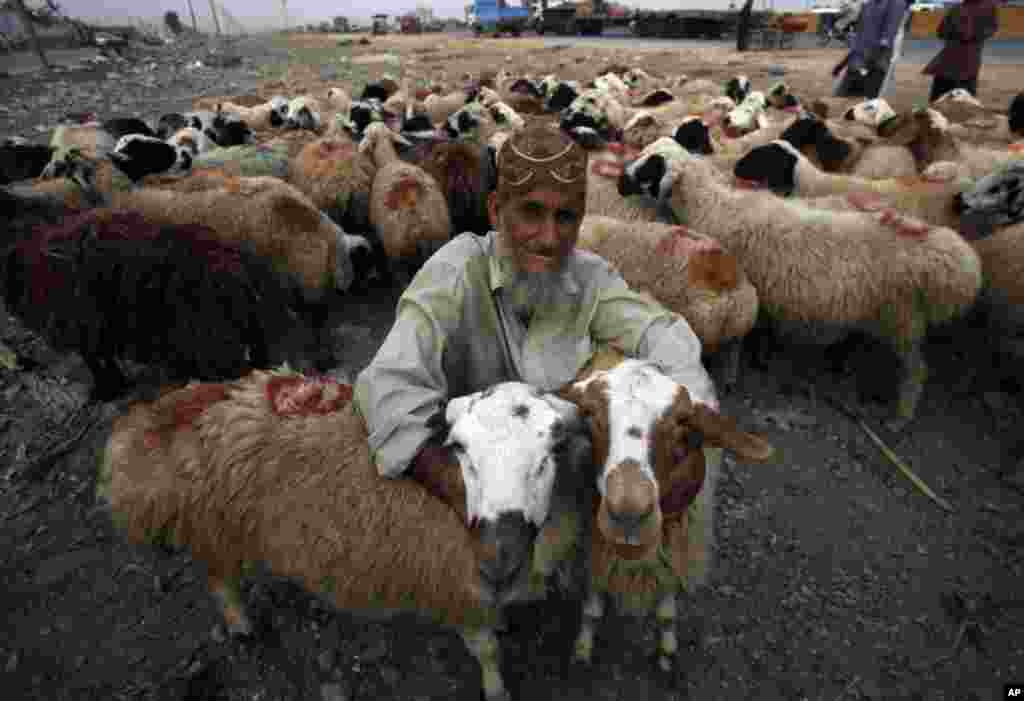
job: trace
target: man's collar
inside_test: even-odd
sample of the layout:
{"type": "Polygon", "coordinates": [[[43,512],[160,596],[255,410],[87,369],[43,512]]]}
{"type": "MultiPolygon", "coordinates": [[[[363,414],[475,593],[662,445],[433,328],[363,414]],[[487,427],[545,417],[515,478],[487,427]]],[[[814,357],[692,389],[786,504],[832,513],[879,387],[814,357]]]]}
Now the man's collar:
{"type": "MultiPolygon", "coordinates": [[[[487,245],[490,284],[490,291],[493,293],[507,284],[515,278],[515,272],[510,258],[501,254],[500,249],[498,232],[491,230],[488,234],[488,247],[487,245]]],[[[570,266],[566,265],[560,276],[562,290],[566,293],[574,296],[579,294],[581,287],[575,276],[570,270],[570,266]]]]}

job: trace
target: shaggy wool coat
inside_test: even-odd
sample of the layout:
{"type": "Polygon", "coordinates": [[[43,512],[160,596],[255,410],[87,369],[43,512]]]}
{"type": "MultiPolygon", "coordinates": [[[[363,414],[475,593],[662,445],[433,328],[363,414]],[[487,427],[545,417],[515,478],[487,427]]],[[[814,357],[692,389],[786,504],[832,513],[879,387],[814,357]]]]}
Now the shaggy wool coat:
{"type": "Polygon", "coordinates": [[[454,238],[427,261],[398,302],[396,321],[371,364],[357,377],[355,402],[368,424],[370,448],[380,473],[391,478],[400,475],[432,434],[431,419],[442,411],[448,398],[472,393],[504,381],[523,381],[550,392],[571,381],[601,345],[616,345],[628,356],[655,361],[669,376],[704,396],[714,396],[713,384],[701,361],[701,343],[686,321],[648,297],[633,291],[607,261],[589,252],[576,250],[568,261],[561,281],[564,303],[536,308],[527,326],[510,311],[514,302],[507,293],[511,272],[506,261],[497,254],[497,233],[481,237],[467,233],[454,238]]]}

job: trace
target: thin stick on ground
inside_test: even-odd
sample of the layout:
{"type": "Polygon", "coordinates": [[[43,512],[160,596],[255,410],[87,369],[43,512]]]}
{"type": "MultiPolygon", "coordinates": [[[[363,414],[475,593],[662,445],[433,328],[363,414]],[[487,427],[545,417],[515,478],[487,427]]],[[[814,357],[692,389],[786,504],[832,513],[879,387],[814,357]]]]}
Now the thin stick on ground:
{"type": "Polygon", "coordinates": [[[861,428],[876,445],[887,459],[920,491],[931,499],[943,509],[947,511],[954,511],[950,503],[938,495],[899,458],[873,430],[866,423],[860,413],[835,396],[826,395],[827,400],[845,414],[858,423],[861,428]]]}
{"type": "Polygon", "coordinates": [[[847,695],[861,680],[861,675],[855,675],[851,680],[835,699],[834,701],[840,701],[847,696],[847,695]]]}

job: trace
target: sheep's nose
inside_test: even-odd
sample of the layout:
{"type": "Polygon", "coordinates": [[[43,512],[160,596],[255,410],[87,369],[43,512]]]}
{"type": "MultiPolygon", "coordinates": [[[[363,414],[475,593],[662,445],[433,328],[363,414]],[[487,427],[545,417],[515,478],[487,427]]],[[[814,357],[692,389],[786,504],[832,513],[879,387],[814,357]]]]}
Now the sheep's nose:
{"type": "Polygon", "coordinates": [[[484,554],[481,558],[480,573],[483,580],[497,592],[507,589],[519,579],[531,558],[533,545],[538,531],[537,527],[527,521],[523,512],[501,514],[496,521],[481,521],[480,536],[484,554]]]}
{"type": "Polygon", "coordinates": [[[953,204],[954,212],[957,214],[963,214],[966,209],[965,201],[964,203],[963,193],[957,193],[954,195],[953,204]]]}
{"type": "Polygon", "coordinates": [[[652,503],[650,507],[644,510],[627,510],[625,511],[609,510],[609,515],[613,523],[617,528],[621,528],[625,534],[630,535],[637,531],[646,523],[647,519],[654,515],[654,507],[652,503]]]}
{"type": "Polygon", "coordinates": [[[624,170],[618,179],[617,188],[620,195],[627,196],[641,194],[643,192],[639,181],[634,177],[624,170]]]}

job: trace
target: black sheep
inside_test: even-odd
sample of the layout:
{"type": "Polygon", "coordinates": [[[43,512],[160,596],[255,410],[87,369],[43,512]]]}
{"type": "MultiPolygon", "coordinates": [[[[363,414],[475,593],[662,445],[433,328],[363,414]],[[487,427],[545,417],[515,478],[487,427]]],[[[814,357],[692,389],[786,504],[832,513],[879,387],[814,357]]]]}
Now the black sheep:
{"type": "MultiPolygon", "coordinates": [[[[211,230],[200,226],[161,227],[148,223],[140,213],[115,210],[94,210],[69,214],[60,224],[38,226],[6,249],[0,261],[0,280],[9,311],[47,339],[57,349],[79,351],[94,377],[93,399],[108,400],[121,395],[129,386],[118,362],[122,358],[164,367],[179,379],[221,380],[238,377],[249,367],[266,367],[272,362],[271,340],[285,336],[298,323],[292,311],[296,291],[284,289],[268,263],[243,247],[218,241],[211,230]]],[[[6,193],[0,203],[23,207],[13,197],[6,193]]]]}
{"type": "Polygon", "coordinates": [[[5,185],[12,182],[39,177],[51,159],[54,151],[52,147],[42,145],[6,143],[0,146],[0,185],[5,185]]]}

